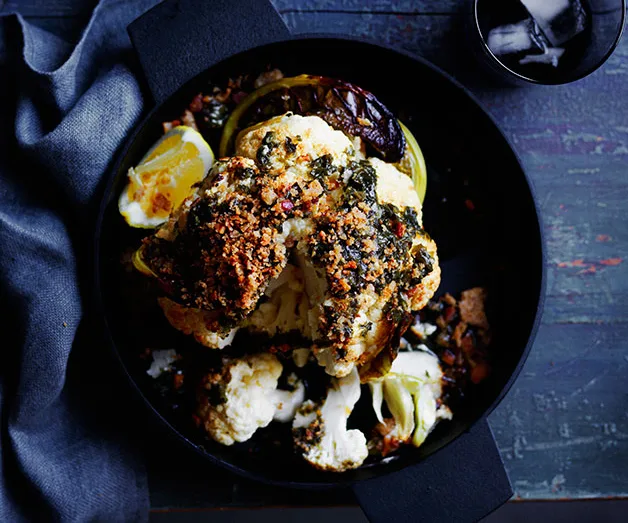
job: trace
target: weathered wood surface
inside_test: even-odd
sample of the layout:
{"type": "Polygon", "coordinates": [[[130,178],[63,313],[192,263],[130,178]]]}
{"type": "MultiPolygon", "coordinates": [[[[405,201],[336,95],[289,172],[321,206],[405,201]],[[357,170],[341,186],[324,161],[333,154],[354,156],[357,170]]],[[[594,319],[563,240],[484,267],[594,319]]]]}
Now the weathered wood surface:
{"type": "MultiPolygon", "coordinates": [[[[499,88],[486,79],[468,54],[463,37],[461,15],[464,0],[272,0],[293,32],[328,32],[370,37],[422,55],[447,71],[473,90],[510,138],[536,188],[546,235],[548,260],[548,291],[543,323],[524,371],[507,398],[490,418],[517,496],[528,499],[628,496],[628,274],[628,41],[625,37],[605,66],[584,80],[562,87],[499,88]]],[[[227,478],[218,470],[209,476],[189,456],[180,458],[190,472],[173,479],[166,473],[176,464],[151,463],[153,507],[202,507],[243,505],[345,503],[344,495],[326,497],[280,492],[227,478]]],[[[51,1],[53,12],[38,22],[56,32],[70,31],[71,22],[84,19],[86,11],[69,0],[51,1]]],[[[22,12],[36,16],[28,2],[22,1],[22,12]]]]}

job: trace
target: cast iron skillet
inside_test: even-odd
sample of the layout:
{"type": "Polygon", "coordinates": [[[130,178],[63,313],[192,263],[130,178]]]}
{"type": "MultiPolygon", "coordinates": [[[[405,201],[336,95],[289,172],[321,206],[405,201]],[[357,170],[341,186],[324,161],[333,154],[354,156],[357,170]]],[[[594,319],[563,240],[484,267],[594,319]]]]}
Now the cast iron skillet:
{"type": "Polygon", "coordinates": [[[421,58],[361,40],[326,35],[292,37],[270,3],[260,0],[167,0],[142,16],[128,28],[156,105],[131,136],[110,176],[96,231],[96,283],[110,340],[133,384],[160,420],[208,461],[241,475],[280,486],[319,489],[350,485],[370,521],[475,521],[499,506],[513,494],[486,418],[514,383],[528,353],[539,322],[544,286],[544,269],[541,230],[531,188],[513,150],[492,120],[461,85],[421,58]],[[442,265],[442,291],[457,292],[477,284],[489,287],[491,323],[495,330],[493,375],[469,394],[451,422],[440,424],[420,449],[409,449],[394,459],[341,474],[321,473],[302,463],[285,445],[277,449],[255,438],[251,443],[225,447],[205,439],[186,416],[180,415],[155,392],[154,381],[145,374],[146,366],[138,357],[138,348],[149,346],[160,329],[143,320],[130,321],[126,305],[132,299],[121,285],[120,252],[123,246],[139,242],[144,233],[127,228],[117,211],[117,199],[129,167],[135,164],[161,133],[161,122],[174,118],[196,93],[205,88],[208,80],[256,70],[269,62],[289,75],[307,73],[343,78],[371,91],[412,129],[428,161],[429,182],[424,211],[426,229],[436,240],[442,265]],[[465,202],[473,201],[473,213],[465,202]]]}

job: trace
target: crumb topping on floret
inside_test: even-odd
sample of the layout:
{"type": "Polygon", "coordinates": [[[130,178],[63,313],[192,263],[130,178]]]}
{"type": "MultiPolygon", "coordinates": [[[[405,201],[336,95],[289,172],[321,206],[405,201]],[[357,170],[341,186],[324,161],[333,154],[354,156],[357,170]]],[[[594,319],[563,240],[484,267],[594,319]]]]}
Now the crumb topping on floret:
{"type": "MultiPolygon", "coordinates": [[[[324,312],[321,318],[321,330],[327,334],[327,342],[318,346],[333,350],[334,359],[339,362],[348,357],[350,362],[355,360],[355,354],[347,354],[347,347],[355,337],[366,337],[374,325],[369,321],[354,325],[355,315],[359,314],[364,293],[387,297],[383,320],[392,326],[406,319],[411,311],[408,293],[433,270],[436,261],[416,237],[422,237],[424,242],[431,242],[420,225],[417,210],[408,206],[402,210],[389,203],[380,204],[376,194],[377,172],[368,161],[352,162],[342,169],[342,177],[347,180],[342,199],[336,210],[315,217],[315,232],[307,240],[309,253],[315,265],[324,269],[329,287],[330,298],[323,308],[324,312]]],[[[383,348],[381,344],[368,354],[373,356],[383,348]]]]}

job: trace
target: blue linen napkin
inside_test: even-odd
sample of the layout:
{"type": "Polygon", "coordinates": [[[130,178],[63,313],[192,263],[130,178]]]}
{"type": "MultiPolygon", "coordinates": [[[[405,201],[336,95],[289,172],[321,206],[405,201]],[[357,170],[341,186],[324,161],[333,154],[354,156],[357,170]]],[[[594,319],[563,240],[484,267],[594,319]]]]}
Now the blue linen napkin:
{"type": "MultiPolygon", "coordinates": [[[[148,495],[142,459],[128,434],[135,431],[115,382],[110,379],[114,370],[89,319],[90,255],[93,229],[103,178],[116,152],[144,111],[126,26],[157,1],[103,0],[96,6],[78,44],[74,46],[18,15],[11,15],[9,5],[0,8],[0,22],[0,326],[0,452],[2,468],[0,479],[0,521],[145,521],[148,515],[148,495]]],[[[47,8],[61,3],[40,0],[42,17],[48,14],[47,8]]],[[[27,2],[32,13],[36,2],[27,2]]]]}

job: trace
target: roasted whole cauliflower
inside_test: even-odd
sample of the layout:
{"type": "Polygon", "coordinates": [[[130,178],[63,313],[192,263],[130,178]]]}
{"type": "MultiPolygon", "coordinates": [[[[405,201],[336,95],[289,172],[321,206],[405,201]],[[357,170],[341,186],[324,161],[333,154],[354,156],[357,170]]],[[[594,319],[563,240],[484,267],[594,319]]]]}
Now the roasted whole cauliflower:
{"type": "Polygon", "coordinates": [[[212,439],[225,445],[231,445],[235,442],[244,442],[251,438],[257,429],[267,426],[273,420],[285,422],[292,420],[297,409],[304,400],[305,390],[303,384],[293,376],[288,379],[293,390],[278,390],[277,386],[283,367],[275,355],[267,353],[247,355],[238,359],[225,359],[222,369],[218,372],[207,374],[202,381],[198,397],[197,415],[203,427],[212,439]]]}
{"type": "Polygon", "coordinates": [[[356,368],[347,376],[340,379],[332,379],[326,397],[320,405],[308,399],[299,409],[293,421],[292,430],[296,449],[302,454],[303,458],[316,468],[323,470],[339,472],[359,467],[364,461],[368,454],[366,439],[363,433],[357,429],[347,430],[347,420],[360,397],[360,381],[356,368]]]}
{"type": "Polygon", "coordinates": [[[236,157],[218,160],[200,187],[156,234],[146,239],[141,250],[142,264],[160,283],[169,301],[160,303],[170,323],[208,347],[221,348],[227,345],[238,327],[273,335],[294,329],[311,341],[312,353],[328,374],[340,378],[372,360],[382,351],[395,347],[411,320],[411,312],[423,307],[439,286],[440,276],[436,246],[422,228],[421,204],[410,179],[393,166],[375,158],[364,160],[355,150],[351,140],[316,116],[304,117],[287,113],[240,132],[236,142],[236,157]]]}

